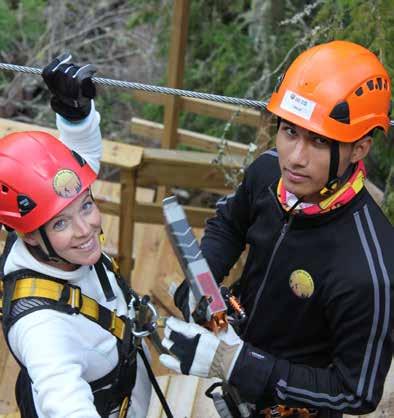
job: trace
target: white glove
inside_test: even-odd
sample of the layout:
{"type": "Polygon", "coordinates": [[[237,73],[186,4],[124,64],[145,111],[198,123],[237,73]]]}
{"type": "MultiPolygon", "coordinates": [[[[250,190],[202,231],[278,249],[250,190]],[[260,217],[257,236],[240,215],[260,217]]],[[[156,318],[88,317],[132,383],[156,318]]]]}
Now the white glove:
{"type": "Polygon", "coordinates": [[[160,362],[166,367],[179,373],[189,374],[201,377],[218,377],[224,380],[229,380],[235,363],[242,348],[243,342],[238,336],[230,325],[228,325],[228,330],[215,335],[206,329],[194,323],[187,323],[181,320],[172,317],[167,320],[162,343],[175,357],[164,354],[160,355],[160,362]]]}

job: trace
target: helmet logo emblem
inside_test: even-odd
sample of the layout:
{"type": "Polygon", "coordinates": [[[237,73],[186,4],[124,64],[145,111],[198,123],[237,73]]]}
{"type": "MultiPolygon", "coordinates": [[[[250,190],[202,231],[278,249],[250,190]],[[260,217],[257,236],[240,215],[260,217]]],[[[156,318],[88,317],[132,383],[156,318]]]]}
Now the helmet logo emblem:
{"type": "Polygon", "coordinates": [[[78,195],[82,188],[82,184],[80,179],[77,174],[73,171],[68,169],[62,169],[57,172],[53,180],[53,185],[55,193],[60,196],[64,198],[73,198],[78,195]]]}
{"type": "Polygon", "coordinates": [[[312,278],[310,274],[304,270],[296,270],[291,273],[290,277],[289,282],[290,287],[295,295],[300,298],[310,298],[314,291],[314,283],[312,278]]]}

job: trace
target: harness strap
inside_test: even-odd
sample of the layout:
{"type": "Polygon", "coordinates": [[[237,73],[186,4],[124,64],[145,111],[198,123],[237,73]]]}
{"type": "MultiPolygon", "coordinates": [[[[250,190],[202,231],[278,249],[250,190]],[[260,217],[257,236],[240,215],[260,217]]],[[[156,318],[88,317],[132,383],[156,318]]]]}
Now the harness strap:
{"type": "Polygon", "coordinates": [[[125,331],[127,326],[125,318],[117,315],[116,310],[112,311],[101,305],[91,298],[81,293],[81,289],[77,286],[75,286],[65,283],[61,283],[48,279],[33,277],[27,277],[16,280],[15,287],[12,298],[12,302],[25,298],[33,297],[34,298],[45,298],[59,303],[70,310],[70,313],[80,313],[97,323],[117,338],[122,341],[125,335],[125,331]]]}

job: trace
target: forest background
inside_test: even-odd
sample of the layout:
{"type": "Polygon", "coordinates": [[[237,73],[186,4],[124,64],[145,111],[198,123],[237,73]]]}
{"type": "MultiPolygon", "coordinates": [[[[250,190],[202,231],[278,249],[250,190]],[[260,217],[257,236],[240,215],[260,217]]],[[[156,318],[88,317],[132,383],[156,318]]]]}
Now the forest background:
{"type": "MultiPolygon", "coordinates": [[[[311,1],[289,0],[190,0],[190,14],[183,89],[193,90],[233,96],[267,100],[278,78],[292,60],[303,50],[315,44],[335,39],[346,39],[362,44],[376,53],[394,79],[394,0],[319,0],[311,1]]],[[[72,51],[74,63],[94,63],[98,76],[158,85],[166,85],[166,72],[173,5],[172,0],[62,0],[0,0],[0,62],[42,67],[64,51],[72,51]]],[[[0,71],[0,116],[43,126],[54,126],[53,113],[50,109],[48,92],[39,77],[0,71]]],[[[133,99],[132,91],[101,87],[96,101],[102,117],[102,131],[106,138],[151,146],[160,145],[152,141],[148,143],[130,132],[130,119],[134,115],[162,123],[164,110],[159,106],[144,104],[133,99]]],[[[367,162],[368,176],[384,193],[383,209],[394,225],[394,129],[391,129],[388,140],[379,135],[367,162]]],[[[188,113],[181,114],[180,127],[247,144],[256,141],[256,131],[251,128],[188,113]]]]}

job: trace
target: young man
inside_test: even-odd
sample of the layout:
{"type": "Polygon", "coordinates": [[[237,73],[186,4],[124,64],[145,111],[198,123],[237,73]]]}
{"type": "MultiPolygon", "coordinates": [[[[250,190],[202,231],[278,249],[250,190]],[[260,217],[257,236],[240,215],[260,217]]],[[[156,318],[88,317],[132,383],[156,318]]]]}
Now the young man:
{"type": "MultiPolygon", "coordinates": [[[[374,130],[388,131],[391,93],[388,74],[375,55],[360,45],[344,41],[336,41],[311,48],[299,56],[291,65],[279,83],[268,104],[268,110],[278,117],[277,149],[265,152],[247,169],[244,180],[235,193],[217,202],[217,215],[208,221],[201,247],[215,277],[220,282],[227,274],[248,243],[249,253],[239,285],[239,295],[248,317],[238,336],[226,341],[196,325],[173,319],[168,321],[163,344],[177,356],[161,355],[162,363],[175,370],[202,376],[216,376],[226,380],[237,389],[243,399],[256,405],[256,416],[268,416],[267,408],[278,404],[318,411],[318,417],[340,417],[343,413],[364,414],[373,411],[381,398],[385,378],[391,362],[392,346],[390,334],[393,324],[393,297],[394,263],[391,252],[394,247],[394,230],[364,186],[365,170],[363,162],[371,147],[374,130]]],[[[187,314],[188,304],[180,289],[176,304],[187,314]]]]}
{"type": "Polygon", "coordinates": [[[17,232],[9,236],[1,261],[2,280],[4,285],[3,304],[3,331],[11,351],[21,368],[16,385],[16,397],[22,418],[67,417],[79,418],[120,417],[137,418],[146,416],[150,399],[151,387],[146,369],[136,349],[131,331],[135,314],[132,302],[133,293],[117,274],[110,260],[101,250],[101,216],[90,189],[98,174],[101,152],[100,118],[91,99],[96,95],[91,79],[92,71],[91,66],[79,67],[72,64],[63,56],[64,60],[56,60],[44,69],[43,77],[53,94],[51,105],[57,113],[57,123],[63,144],[53,136],[43,132],[19,132],[8,135],[0,140],[0,223],[17,232]]]}

